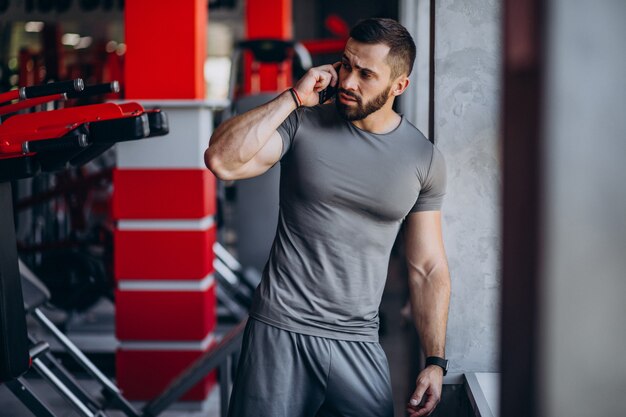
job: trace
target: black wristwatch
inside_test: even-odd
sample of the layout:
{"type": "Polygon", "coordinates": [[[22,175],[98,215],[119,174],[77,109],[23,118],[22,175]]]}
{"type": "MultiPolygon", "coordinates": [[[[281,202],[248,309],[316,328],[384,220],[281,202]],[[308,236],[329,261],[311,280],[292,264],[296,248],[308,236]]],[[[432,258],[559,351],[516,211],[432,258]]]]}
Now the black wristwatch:
{"type": "Polygon", "coordinates": [[[426,366],[433,365],[439,366],[443,369],[443,373],[444,377],[447,373],[449,364],[449,361],[443,358],[434,356],[431,356],[426,358],[426,363],[425,361],[426,366]]]}

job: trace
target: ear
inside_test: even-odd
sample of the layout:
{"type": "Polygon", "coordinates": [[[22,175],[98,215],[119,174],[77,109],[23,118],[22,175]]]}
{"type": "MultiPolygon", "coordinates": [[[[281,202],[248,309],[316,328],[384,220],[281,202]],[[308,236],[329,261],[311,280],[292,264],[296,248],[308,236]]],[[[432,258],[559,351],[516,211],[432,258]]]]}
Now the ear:
{"type": "Polygon", "coordinates": [[[398,77],[393,81],[392,85],[391,94],[394,96],[398,96],[402,94],[408,87],[410,83],[410,81],[408,77],[404,74],[398,77]]]}

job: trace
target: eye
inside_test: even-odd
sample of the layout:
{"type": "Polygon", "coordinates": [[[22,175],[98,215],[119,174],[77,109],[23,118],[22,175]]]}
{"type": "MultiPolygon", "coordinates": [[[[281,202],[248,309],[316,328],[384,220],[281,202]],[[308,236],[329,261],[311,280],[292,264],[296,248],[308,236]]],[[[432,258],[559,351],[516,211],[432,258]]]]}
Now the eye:
{"type": "Polygon", "coordinates": [[[364,79],[369,79],[373,76],[372,75],[371,73],[366,71],[362,71],[361,73],[361,77],[364,79]]]}
{"type": "Polygon", "coordinates": [[[347,61],[343,61],[342,63],[342,67],[347,70],[350,70],[350,65],[347,61]]]}

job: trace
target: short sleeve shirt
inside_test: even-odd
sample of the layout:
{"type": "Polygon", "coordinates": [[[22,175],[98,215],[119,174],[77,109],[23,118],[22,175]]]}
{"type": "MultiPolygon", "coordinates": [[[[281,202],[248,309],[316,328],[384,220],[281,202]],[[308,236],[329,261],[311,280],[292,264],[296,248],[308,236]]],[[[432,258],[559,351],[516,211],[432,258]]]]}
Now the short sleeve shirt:
{"type": "Polygon", "coordinates": [[[397,128],[387,134],[376,134],[361,130],[342,118],[332,104],[295,110],[278,129],[282,142],[279,219],[276,236],[259,286],[255,294],[251,315],[260,320],[283,329],[311,335],[345,340],[378,341],[378,311],[386,279],[390,252],[403,220],[412,212],[440,210],[445,192],[446,177],[444,160],[437,148],[403,117],[397,128]]]}

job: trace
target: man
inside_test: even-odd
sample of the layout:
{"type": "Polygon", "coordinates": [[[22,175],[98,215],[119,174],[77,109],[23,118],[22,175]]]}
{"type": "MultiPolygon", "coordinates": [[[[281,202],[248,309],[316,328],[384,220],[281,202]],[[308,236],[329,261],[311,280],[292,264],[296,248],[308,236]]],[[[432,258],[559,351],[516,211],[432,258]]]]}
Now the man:
{"type": "Polygon", "coordinates": [[[230,416],[298,417],[303,416],[393,416],[393,407],[386,358],[378,342],[378,310],[386,278],[390,250],[401,225],[405,223],[406,251],[414,319],[429,365],[418,375],[416,387],[407,407],[412,417],[429,415],[439,401],[445,368],[445,336],[449,301],[450,281],[442,240],[440,210],[445,187],[445,168],[441,154],[415,127],[392,109],[394,99],[406,90],[415,56],[415,45],[407,30],[391,19],[367,19],[353,27],[340,64],[312,68],[290,89],[268,103],[225,122],[214,133],[204,157],[207,165],[220,179],[231,180],[258,176],[281,161],[280,210],[276,237],[251,309],[229,411],[230,416]],[[334,103],[320,105],[318,93],[330,86],[339,88],[334,103]]]}

